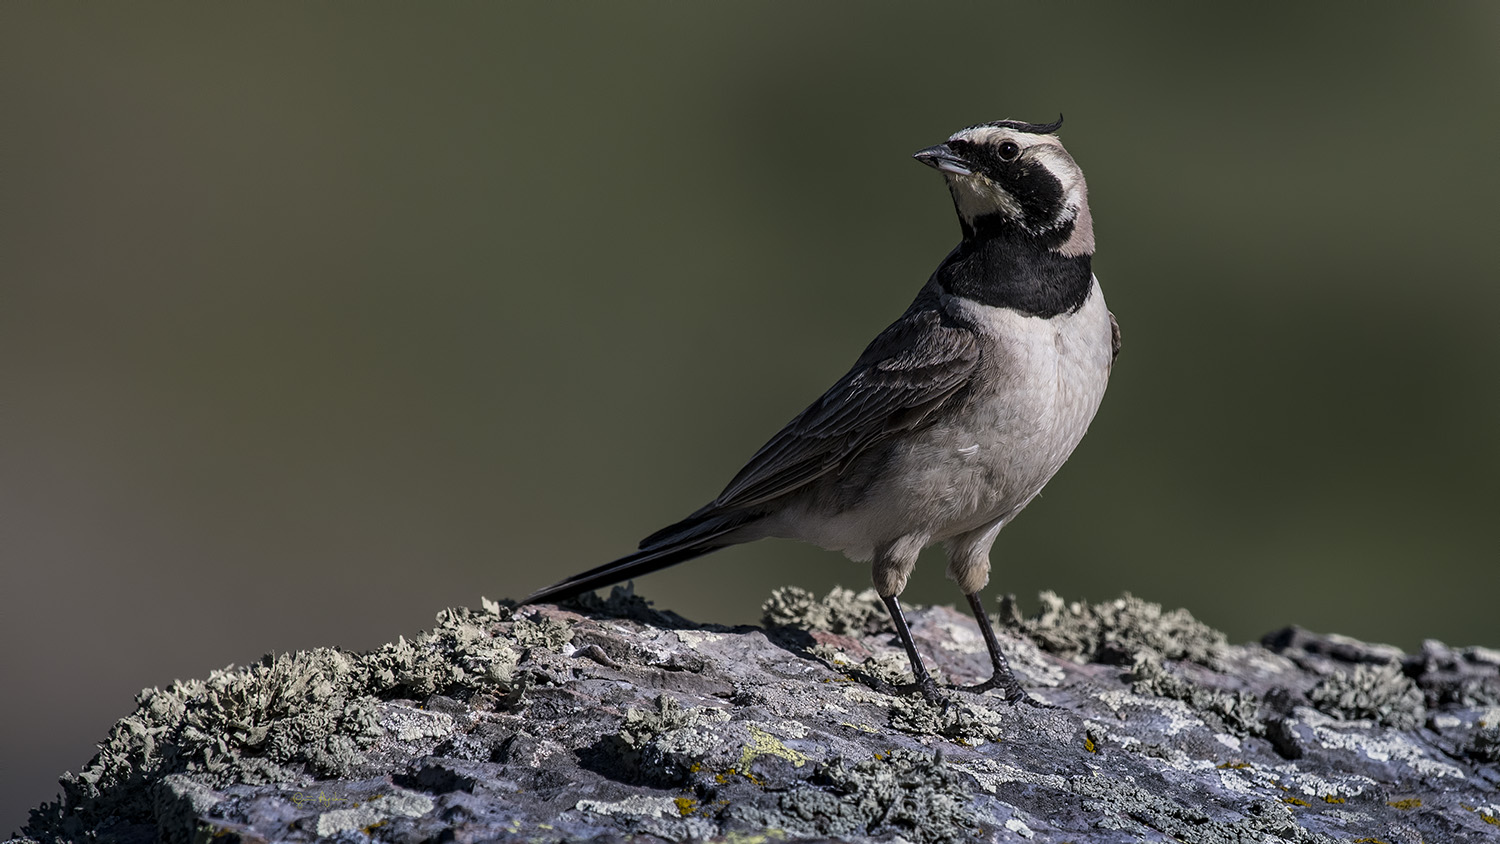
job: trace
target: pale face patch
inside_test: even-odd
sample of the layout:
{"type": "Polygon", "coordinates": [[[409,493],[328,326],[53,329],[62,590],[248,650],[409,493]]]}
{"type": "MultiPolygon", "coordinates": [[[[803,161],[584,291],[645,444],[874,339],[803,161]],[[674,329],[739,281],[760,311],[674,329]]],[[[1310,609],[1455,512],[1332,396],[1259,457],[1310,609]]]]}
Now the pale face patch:
{"type": "Polygon", "coordinates": [[[979,217],[999,212],[1011,219],[1019,221],[1022,216],[1021,206],[1010,193],[985,176],[976,173],[968,175],[945,174],[959,214],[971,225],[979,217]]]}
{"type": "Polygon", "coordinates": [[[1069,255],[1092,253],[1094,244],[1091,216],[1087,204],[1087,190],[1082,171],[1055,136],[1027,133],[1003,127],[980,126],[960,131],[949,137],[949,143],[959,141],[994,148],[1008,141],[1016,144],[1021,150],[1017,160],[1029,160],[1042,166],[1058,180],[1063,194],[1063,209],[1057,219],[1043,222],[1024,220],[1021,204],[1009,191],[981,173],[962,174],[950,172],[944,173],[959,213],[970,226],[981,216],[998,213],[1023,224],[1030,230],[1039,232],[1073,221],[1074,235],[1058,250],[1069,255]]]}

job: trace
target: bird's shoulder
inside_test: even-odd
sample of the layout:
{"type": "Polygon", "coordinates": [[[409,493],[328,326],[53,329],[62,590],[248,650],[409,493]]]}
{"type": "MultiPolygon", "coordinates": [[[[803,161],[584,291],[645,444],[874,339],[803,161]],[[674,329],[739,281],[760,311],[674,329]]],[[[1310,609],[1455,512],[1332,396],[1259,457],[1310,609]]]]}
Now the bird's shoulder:
{"type": "Polygon", "coordinates": [[[952,307],[945,297],[924,294],[900,317],[875,337],[862,353],[846,378],[859,378],[867,373],[929,373],[932,368],[960,370],[972,367],[978,360],[982,352],[980,333],[967,315],[952,307]]]}
{"type": "Polygon", "coordinates": [[[983,341],[975,329],[925,290],[903,315],[875,337],[845,375],[766,443],[706,510],[755,506],[786,494],[827,473],[838,469],[869,445],[888,436],[924,425],[934,410],[967,385],[983,357],[983,341]]]}

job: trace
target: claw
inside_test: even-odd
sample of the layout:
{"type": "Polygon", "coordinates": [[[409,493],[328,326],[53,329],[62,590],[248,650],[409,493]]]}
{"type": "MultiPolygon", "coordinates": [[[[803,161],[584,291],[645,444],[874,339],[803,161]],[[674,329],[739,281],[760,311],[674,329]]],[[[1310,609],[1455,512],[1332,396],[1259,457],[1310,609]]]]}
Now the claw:
{"type": "Polygon", "coordinates": [[[873,689],[881,693],[893,696],[901,696],[920,693],[927,702],[936,705],[946,706],[951,705],[952,699],[941,693],[938,686],[930,677],[926,678],[926,682],[916,682],[896,685],[871,677],[866,677],[866,683],[873,689]]]}
{"type": "Polygon", "coordinates": [[[950,704],[951,700],[942,694],[933,680],[929,676],[924,683],[917,683],[907,684],[897,688],[903,694],[920,693],[928,703],[945,706],[950,704]]]}
{"type": "Polygon", "coordinates": [[[1028,693],[1011,674],[1002,675],[998,673],[986,681],[968,686],[950,686],[953,690],[978,694],[1001,688],[1004,692],[1003,698],[1009,703],[1029,705],[1038,708],[1057,708],[1055,705],[1042,701],[1028,693]]]}
{"type": "Polygon", "coordinates": [[[1012,703],[1023,703],[1039,708],[1056,708],[1029,695],[1016,678],[1002,652],[987,614],[983,608],[982,601],[977,592],[966,595],[990,654],[995,674],[987,681],[967,687],[956,687],[960,690],[981,694],[995,688],[1003,689],[1005,701],[1012,703]]]}

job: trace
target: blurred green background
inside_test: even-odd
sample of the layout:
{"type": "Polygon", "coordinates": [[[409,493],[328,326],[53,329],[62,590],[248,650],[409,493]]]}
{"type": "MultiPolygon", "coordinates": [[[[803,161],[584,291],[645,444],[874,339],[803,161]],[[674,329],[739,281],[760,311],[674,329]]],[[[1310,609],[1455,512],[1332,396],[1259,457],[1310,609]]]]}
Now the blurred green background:
{"type": "MultiPolygon", "coordinates": [[[[1415,648],[1424,637],[1498,646],[1495,520],[1500,497],[1496,355],[1500,5],[1335,4],[507,5],[96,6],[10,3],[0,7],[0,632],[1,833],[18,827],[64,769],[78,769],[139,689],[280,651],[332,644],[362,650],[425,627],[440,607],[516,595],[611,558],[710,498],[762,441],[834,380],[878,330],[900,313],[958,235],[942,181],[908,156],[974,121],[1068,117],[1062,136],[1089,176],[1099,247],[1095,266],[1124,330],[1124,351],[1095,427],[1064,472],[998,542],[991,591],[1102,599],[1127,591],[1192,612],[1242,641],[1291,622],[1415,648]]],[[[767,541],[643,579],[640,592],[694,619],[749,623],[773,586],[865,586],[867,570],[819,549],[767,541]]],[[[958,598],[932,557],[907,592],[918,603],[958,598]]]]}

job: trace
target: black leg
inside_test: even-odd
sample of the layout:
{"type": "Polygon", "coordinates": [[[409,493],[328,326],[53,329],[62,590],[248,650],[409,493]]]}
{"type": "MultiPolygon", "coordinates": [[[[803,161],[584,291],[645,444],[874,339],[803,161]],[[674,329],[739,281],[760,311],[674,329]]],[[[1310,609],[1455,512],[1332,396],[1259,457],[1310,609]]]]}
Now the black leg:
{"type": "Polygon", "coordinates": [[[926,699],[935,703],[943,700],[916,649],[915,643],[899,603],[895,595],[882,598],[888,610],[911,663],[915,682],[912,686],[900,689],[900,691],[920,691],[926,699]]]}
{"type": "Polygon", "coordinates": [[[965,596],[977,621],[991,658],[994,673],[990,680],[973,686],[963,687],[963,690],[979,693],[996,688],[1002,689],[1006,700],[1012,702],[1024,702],[1040,706],[1046,705],[1030,696],[1021,685],[1009,665],[1001,649],[994,631],[983,605],[982,599],[979,593],[970,593],[965,596]]]}

